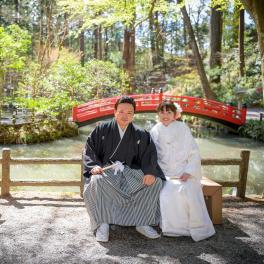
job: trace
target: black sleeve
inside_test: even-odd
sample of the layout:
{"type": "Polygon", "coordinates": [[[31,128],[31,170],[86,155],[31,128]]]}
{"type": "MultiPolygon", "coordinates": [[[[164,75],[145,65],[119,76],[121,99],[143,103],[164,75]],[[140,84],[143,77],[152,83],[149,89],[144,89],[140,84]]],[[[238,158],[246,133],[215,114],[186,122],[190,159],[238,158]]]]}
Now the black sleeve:
{"type": "Polygon", "coordinates": [[[157,157],[157,153],[155,145],[151,138],[149,133],[146,130],[142,135],[141,140],[139,146],[139,152],[141,164],[141,168],[144,173],[145,174],[149,174],[154,175],[154,176],[163,178],[164,176],[162,171],[158,168],[157,157]]]}
{"type": "Polygon", "coordinates": [[[90,177],[90,172],[93,167],[97,165],[102,167],[102,162],[98,156],[100,152],[102,144],[101,137],[101,132],[102,130],[100,126],[97,126],[92,132],[89,136],[87,140],[83,154],[83,163],[84,167],[83,176],[86,177],[90,177]]]}

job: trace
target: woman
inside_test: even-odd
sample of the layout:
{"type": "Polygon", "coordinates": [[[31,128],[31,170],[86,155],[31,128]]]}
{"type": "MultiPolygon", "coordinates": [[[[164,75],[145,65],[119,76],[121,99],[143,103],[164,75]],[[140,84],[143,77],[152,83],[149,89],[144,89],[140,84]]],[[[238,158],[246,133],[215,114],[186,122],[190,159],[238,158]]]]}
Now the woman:
{"type": "Polygon", "coordinates": [[[169,101],[163,101],[157,108],[160,123],[156,124],[150,131],[153,140],[156,146],[158,154],[158,163],[166,177],[166,181],[160,194],[161,228],[164,236],[191,236],[194,241],[199,241],[207,238],[216,233],[208,214],[204,199],[200,182],[201,178],[201,163],[199,151],[197,144],[192,136],[189,128],[183,122],[175,120],[180,117],[180,107],[169,101]]]}

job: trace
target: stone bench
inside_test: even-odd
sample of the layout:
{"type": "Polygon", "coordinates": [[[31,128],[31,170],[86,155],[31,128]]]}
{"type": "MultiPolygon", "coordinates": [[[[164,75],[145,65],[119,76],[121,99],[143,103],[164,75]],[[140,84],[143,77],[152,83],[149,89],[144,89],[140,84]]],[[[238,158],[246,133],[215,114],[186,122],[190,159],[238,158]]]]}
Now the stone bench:
{"type": "Polygon", "coordinates": [[[222,224],[222,186],[219,184],[205,177],[203,177],[201,181],[203,193],[204,195],[205,201],[209,215],[214,225],[215,224],[222,224]]]}

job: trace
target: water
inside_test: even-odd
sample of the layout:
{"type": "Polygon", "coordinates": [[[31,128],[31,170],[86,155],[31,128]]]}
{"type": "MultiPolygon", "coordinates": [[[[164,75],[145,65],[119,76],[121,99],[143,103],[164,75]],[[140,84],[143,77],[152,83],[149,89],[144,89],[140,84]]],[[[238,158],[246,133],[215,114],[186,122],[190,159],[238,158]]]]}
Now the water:
{"type": "MultiPolygon", "coordinates": [[[[251,151],[247,185],[246,194],[258,194],[260,195],[264,193],[264,144],[245,138],[241,138],[237,136],[233,135],[215,136],[211,133],[207,133],[205,138],[196,138],[198,144],[200,148],[202,158],[239,158],[241,149],[248,149],[251,151]]],[[[11,148],[11,153],[12,157],[17,157],[74,158],[80,158],[88,135],[96,125],[93,124],[80,129],[80,133],[79,137],[61,139],[53,142],[30,145],[10,145],[6,146],[0,145],[0,152],[4,146],[11,148]]],[[[11,165],[11,179],[28,180],[45,180],[49,179],[54,180],[75,180],[80,179],[80,165],[11,165]]],[[[212,179],[218,180],[233,181],[238,179],[238,166],[203,166],[203,174],[212,179]]],[[[74,192],[79,192],[79,187],[14,187],[10,190],[30,190],[74,192]]],[[[155,124],[155,114],[141,114],[136,116],[135,122],[148,130],[155,124]]],[[[225,193],[232,193],[232,188],[225,188],[225,193]]],[[[1,167],[0,174],[1,176],[1,167]]]]}

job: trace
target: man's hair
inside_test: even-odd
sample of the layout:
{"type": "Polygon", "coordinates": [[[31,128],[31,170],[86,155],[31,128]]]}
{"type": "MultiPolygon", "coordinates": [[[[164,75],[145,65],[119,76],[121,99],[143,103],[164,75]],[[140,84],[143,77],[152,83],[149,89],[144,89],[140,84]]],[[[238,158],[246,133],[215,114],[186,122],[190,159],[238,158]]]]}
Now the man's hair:
{"type": "Polygon", "coordinates": [[[136,110],[136,104],[133,98],[132,98],[128,96],[123,96],[117,100],[115,104],[115,110],[117,110],[118,105],[123,103],[127,103],[132,105],[134,109],[134,113],[136,110]]]}
{"type": "Polygon", "coordinates": [[[159,104],[157,108],[157,112],[163,112],[164,110],[169,111],[169,110],[173,112],[175,115],[177,111],[177,109],[175,105],[172,101],[168,100],[165,100],[159,104]]]}

